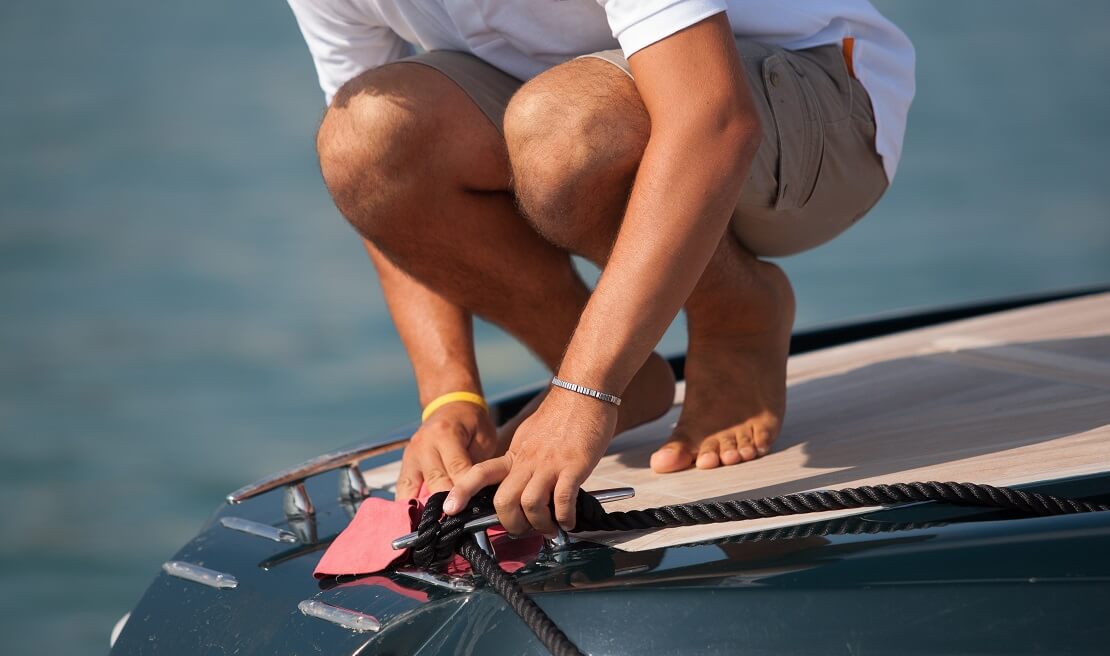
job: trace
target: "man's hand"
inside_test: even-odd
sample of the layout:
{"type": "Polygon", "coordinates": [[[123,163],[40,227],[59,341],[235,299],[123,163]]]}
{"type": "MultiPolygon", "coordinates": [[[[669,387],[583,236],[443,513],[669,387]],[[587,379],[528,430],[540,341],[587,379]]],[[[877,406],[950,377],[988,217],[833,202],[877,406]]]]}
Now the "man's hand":
{"type": "Polygon", "coordinates": [[[494,502],[500,522],[511,535],[522,535],[534,530],[549,536],[557,532],[555,521],[565,529],[572,529],[576,523],[575,505],[579,488],[603,456],[616,427],[617,411],[615,406],[561,389],[554,388],[532,416],[525,420],[517,430],[506,454],[476,465],[455,480],[455,485],[444,504],[444,510],[448,515],[461,511],[472,496],[484,487],[500,483],[494,502]],[[555,519],[551,518],[553,498],[555,519]]]}
{"type": "Polygon", "coordinates": [[[412,437],[404,452],[395,495],[399,499],[416,497],[423,483],[432,492],[446,491],[476,463],[498,454],[499,446],[496,429],[486,409],[470,403],[455,402],[447,404],[435,411],[412,437]]]}

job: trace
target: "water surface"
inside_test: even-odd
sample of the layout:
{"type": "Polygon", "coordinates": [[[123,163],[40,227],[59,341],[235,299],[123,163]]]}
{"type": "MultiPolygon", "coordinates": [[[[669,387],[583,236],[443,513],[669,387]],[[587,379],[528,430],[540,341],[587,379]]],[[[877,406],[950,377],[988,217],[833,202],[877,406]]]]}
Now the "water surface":
{"type": "MultiPolygon", "coordinates": [[[[189,538],[226,492],[271,471],[414,418],[418,410],[408,366],[361,248],[330,203],[316,173],[312,145],[322,101],[306,51],[285,3],[6,1],[0,11],[0,487],[7,515],[0,550],[0,632],[9,653],[104,653],[111,624],[137,600],[161,563],[189,538]]],[[[1071,3],[974,1],[958,3],[881,2],[880,7],[907,30],[919,50],[919,88],[898,180],[871,215],[833,244],[783,262],[797,285],[801,327],[895,309],[1110,281],[1110,92],[1110,4],[1093,0],[1071,3]]],[[[479,329],[479,354],[488,391],[501,391],[542,377],[542,369],[519,347],[488,325],[479,329]]],[[[663,341],[667,351],[682,349],[680,326],[663,341]]]]}

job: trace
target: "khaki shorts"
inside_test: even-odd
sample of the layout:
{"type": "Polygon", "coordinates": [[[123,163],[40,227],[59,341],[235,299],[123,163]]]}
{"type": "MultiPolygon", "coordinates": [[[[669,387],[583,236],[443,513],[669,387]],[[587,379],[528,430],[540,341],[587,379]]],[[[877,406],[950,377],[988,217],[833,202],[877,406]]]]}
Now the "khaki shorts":
{"type": "MultiPolygon", "coordinates": [[[[850,73],[840,47],[831,45],[796,52],[743,39],[736,40],[765,133],[731,223],[734,234],[755,255],[771,257],[795,254],[827,242],[851,226],[875,204],[888,186],[881,159],[874,149],[875,129],[873,113],[867,91],[850,73]]],[[[405,60],[434,67],[461,87],[500,131],[506,106],[522,82],[472,55],[450,51],[430,51],[405,60]]],[[[606,61],[632,76],[627,61],[618,49],[585,55],[606,61]]]]}

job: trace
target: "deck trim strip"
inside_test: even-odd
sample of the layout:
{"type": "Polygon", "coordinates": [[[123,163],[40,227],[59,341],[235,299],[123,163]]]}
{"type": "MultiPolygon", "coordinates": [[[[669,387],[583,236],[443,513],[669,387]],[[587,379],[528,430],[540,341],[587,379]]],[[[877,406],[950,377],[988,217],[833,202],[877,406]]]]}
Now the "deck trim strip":
{"type": "Polygon", "coordinates": [[[161,567],[167,575],[218,589],[234,589],[239,585],[236,577],[231,574],[214,570],[198,565],[182,561],[167,561],[161,567]]]}
{"type": "Polygon", "coordinates": [[[322,620],[356,632],[378,632],[381,628],[381,623],[377,618],[360,612],[332,605],[318,600],[311,599],[302,601],[297,605],[300,612],[306,616],[322,620]]]}

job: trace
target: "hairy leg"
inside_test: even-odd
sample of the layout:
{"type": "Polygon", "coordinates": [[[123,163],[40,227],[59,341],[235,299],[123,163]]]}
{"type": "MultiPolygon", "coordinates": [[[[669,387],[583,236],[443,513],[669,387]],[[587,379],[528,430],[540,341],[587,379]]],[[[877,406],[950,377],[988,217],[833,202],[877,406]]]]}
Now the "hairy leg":
{"type": "MultiPolygon", "coordinates": [[[[510,173],[503,137],[460,88],[435,69],[415,63],[398,63],[365,73],[346,85],[338,94],[321,125],[318,141],[322,173],[339,209],[354,227],[396,266],[452,302],[500,326],[519,339],[551,369],[556,367],[589,294],[573,267],[568,253],[544,240],[519,216],[509,191],[510,173]]],[[[641,382],[620,419],[625,427],[660,415],[670,404],[674,386],[641,382]]],[[[662,360],[656,356],[652,362],[653,372],[662,360]]]]}
{"type": "MultiPolygon", "coordinates": [[[[617,233],[633,179],[650,132],[650,121],[631,79],[609,63],[589,58],[571,61],[539,76],[520,89],[507,110],[505,129],[518,200],[528,220],[549,240],[604,266],[617,233]]],[[[708,468],[749,460],[766,453],[779,431],[785,409],[785,367],[794,307],[789,281],[778,267],[754,258],[726,231],[714,256],[687,303],[689,342],[686,366],[687,389],[684,410],[671,438],[652,456],[652,468],[661,473],[694,466],[708,468]]]]}
{"type": "Polygon", "coordinates": [[[727,232],[702,278],[686,305],[689,340],[686,362],[686,394],[683,412],[669,441],[652,455],[651,466],[657,472],[678,471],[689,467],[710,468],[752,460],[767,453],[781,428],[786,403],[786,365],[794,316],[794,295],[786,275],[776,265],[758,260],[749,253],[727,232]]]}

